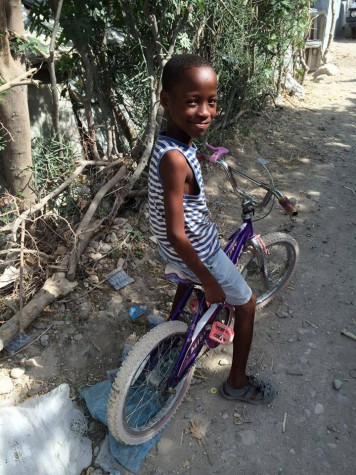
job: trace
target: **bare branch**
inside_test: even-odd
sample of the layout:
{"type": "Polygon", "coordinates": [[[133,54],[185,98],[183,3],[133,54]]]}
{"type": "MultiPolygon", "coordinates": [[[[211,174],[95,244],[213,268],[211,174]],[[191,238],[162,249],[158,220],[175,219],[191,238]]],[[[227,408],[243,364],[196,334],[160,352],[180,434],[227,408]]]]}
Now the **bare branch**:
{"type": "Polygon", "coordinates": [[[18,326],[21,314],[23,328],[26,328],[43,310],[46,306],[51,304],[56,299],[60,296],[64,296],[71,292],[79,284],[76,282],[69,282],[65,277],[64,273],[56,273],[45,282],[42,288],[34,297],[34,298],[23,307],[22,312],[18,312],[0,328],[0,351],[15,337],[18,332],[18,326]]]}
{"type": "Polygon", "coordinates": [[[167,62],[173,54],[175,45],[178,35],[184,26],[187,22],[189,18],[190,13],[193,11],[193,7],[190,3],[187,7],[184,15],[173,29],[171,37],[171,41],[165,61],[163,65],[164,67],[165,62],[167,62]]]}
{"type": "Polygon", "coordinates": [[[50,56],[53,55],[55,47],[55,42],[57,34],[59,27],[59,21],[61,13],[63,2],[63,0],[58,0],[58,1],[55,18],[51,38],[49,49],[50,56]]]}
{"type": "Polygon", "coordinates": [[[33,76],[38,70],[37,68],[31,68],[31,69],[10,81],[2,85],[0,85],[0,93],[17,86],[32,85],[38,86],[42,83],[38,80],[30,79],[28,79],[29,76],[33,76]]]}
{"type": "Polygon", "coordinates": [[[125,175],[126,171],[126,167],[122,166],[116,174],[98,191],[85,214],[81,222],[76,231],[78,242],[74,255],[71,256],[71,260],[68,271],[67,276],[69,280],[74,280],[76,269],[77,263],[80,256],[84,249],[84,243],[86,243],[85,234],[92,218],[97,208],[101,201],[108,191],[110,191],[118,182],[122,180],[125,175]]]}
{"type": "Polygon", "coordinates": [[[329,32],[328,36],[327,45],[324,51],[322,58],[323,63],[326,63],[327,59],[327,56],[334,36],[335,22],[336,18],[335,9],[335,0],[331,0],[330,11],[331,9],[331,23],[329,32]]]}
{"type": "MultiPolygon", "coordinates": [[[[59,95],[57,87],[57,83],[55,67],[55,60],[54,56],[55,46],[55,42],[59,26],[59,20],[63,3],[63,0],[59,0],[57,7],[51,39],[49,48],[49,52],[48,65],[50,77],[52,93],[52,117],[53,127],[56,134],[59,140],[61,140],[60,136],[59,117],[59,95]]],[[[61,155],[61,151],[58,153],[61,155]]]]}
{"type": "Polygon", "coordinates": [[[9,136],[9,140],[4,141],[6,142],[10,141],[14,141],[14,139],[10,131],[5,127],[3,123],[0,122],[0,131],[2,131],[4,132],[3,137],[4,139],[4,135],[8,135],[9,136]]]}
{"type": "Polygon", "coordinates": [[[106,194],[109,191],[125,176],[126,171],[126,167],[122,166],[114,176],[111,180],[110,180],[98,191],[93,200],[81,222],[75,232],[79,235],[83,232],[91,220],[95,211],[100,203],[102,199],[106,194]]]}
{"type": "Polygon", "coordinates": [[[150,14],[148,18],[149,21],[151,25],[151,29],[153,34],[157,50],[157,54],[162,58],[163,58],[163,51],[161,39],[160,31],[159,31],[156,17],[154,14],[150,14]]]}
{"type": "Polygon", "coordinates": [[[31,214],[33,214],[44,207],[49,201],[59,195],[63,190],[67,188],[69,184],[73,182],[75,178],[81,174],[87,163],[84,163],[79,166],[67,180],[66,180],[58,187],[41,200],[40,202],[25,211],[14,221],[13,225],[3,227],[2,231],[12,230],[13,236],[13,240],[16,241],[16,235],[18,228],[25,219],[31,214]]]}
{"type": "Polygon", "coordinates": [[[28,254],[32,254],[46,259],[47,260],[55,260],[55,257],[40,251],[29,249],[15,249],[11,248],[11,249],[4,250],[0,250],[0,255],[6,254],[19,253],[28,254]]]}
{"type": "Polygon", "coordinates": [[[118,161],[108,163],[97,161],[83,161],[79,162],[80,164],[72,174],[72,175],[65,180],[62,184],[46,196],[38,203],[25,211],[19,215],[13,223],[2,227],[1,232],[12,231],[13,235],[13,239],[16,243],[16,234],[19,227],[24,219],[42,209],[49,201],[57,196],[73,182],[77,176],[81,174],[85,167],[90,165],[107,167],[107,169],[112,168],[114,165],[122,163],[122,160],[116,160],[118,161]]]}

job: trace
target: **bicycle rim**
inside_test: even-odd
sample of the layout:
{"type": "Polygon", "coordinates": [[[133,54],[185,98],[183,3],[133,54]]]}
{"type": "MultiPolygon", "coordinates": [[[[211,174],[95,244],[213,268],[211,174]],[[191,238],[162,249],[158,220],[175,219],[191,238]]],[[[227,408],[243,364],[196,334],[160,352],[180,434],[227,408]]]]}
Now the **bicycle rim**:
{"type": "Polygon", "coordinates": [[[254,247],[252,243],[247,245],[241,255],[238,265],[239,270],[257,297],[256,308],[262,308],[272,301],[281,290],[285,287],[293,272],[298,259],[299,251],[297,242],[291,237],[282,233],[273,233],[262,238],[266,248],[267,253],[261,254],[261,250],[254,247]]]}
{"type": "Polygon", "coordinates": [[[192,368],[174,389],[167,389],[167,383],[178,357],[182,345],[184,341],[186,325],[181,322],[166,322],[147,334],[148,338],[143,338],[136,346],[125,362],[114,383],[112,392],[109,401],[108,416],[110,429],[116,439],[130,445],[137,445],[153,438],[168,422],[175,412],[188,389],[193,371],[192,368]]]}

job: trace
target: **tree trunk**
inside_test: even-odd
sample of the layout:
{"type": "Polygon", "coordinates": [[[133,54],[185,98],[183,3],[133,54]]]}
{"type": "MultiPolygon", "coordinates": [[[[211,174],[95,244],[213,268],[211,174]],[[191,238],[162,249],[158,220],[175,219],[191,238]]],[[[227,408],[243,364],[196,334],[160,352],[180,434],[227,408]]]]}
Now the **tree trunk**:
{"type": "MultiPolygon", "coordinates": [[[[26,207],[34,202],[36,197],[32,189],[32,162],[31,147],[30,124],[27,97],[27,86],[17,86],[5,92],[4,96],[0,100],[0,122],[7,132],[5,149],[2,153],[3,167],[8,187],[11,193],[24,198],[26,207]]],[[[15,54],[10,50],[9,31],[15,31],[19,36],[24,36],[24,28],[21,10],[21,0],[1,0],[0,5],[0,75],[1,81],[9,82],[15,78],[26,72],[25,59],[24,54],[15,54]]]]}
{"type": "Polygon", "coordinates": [[[322,62],[325,63],[327,62],[327,56],[334,36],[335,22],[336,18],[335,9],[335,0],[331,0],[330,4],[331,16],[331,24],[326,47],[322,57],[322,62]]]}

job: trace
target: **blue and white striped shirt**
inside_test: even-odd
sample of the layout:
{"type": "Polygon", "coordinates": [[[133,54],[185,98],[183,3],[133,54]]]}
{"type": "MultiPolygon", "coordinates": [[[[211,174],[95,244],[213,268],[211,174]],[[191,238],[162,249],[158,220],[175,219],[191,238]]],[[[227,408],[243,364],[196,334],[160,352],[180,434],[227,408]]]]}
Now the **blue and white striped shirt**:
{"type": "Polygon", "coordinates": [[[217,234],[216,225],[210,220],[206,200],[200,164],[196,157],[196,148],[185,144],[162,134],[160,134],[156,143],[151,160],[149,170],[149,210],[151,230],[156,238],[161,252],[168,262],[181,264],[182,260],[176,252],[167,237],[164,204],[164,195],[162,182],[159,170],[161,160],[164,154],[170,150],[179,150],[186,159],[193,172],[200,190],[199,195],[183,195],[183,203],[185,227],[185,233],[203,262],[209,257],[213,255],[220,249],[220,245],[217,234]]]}

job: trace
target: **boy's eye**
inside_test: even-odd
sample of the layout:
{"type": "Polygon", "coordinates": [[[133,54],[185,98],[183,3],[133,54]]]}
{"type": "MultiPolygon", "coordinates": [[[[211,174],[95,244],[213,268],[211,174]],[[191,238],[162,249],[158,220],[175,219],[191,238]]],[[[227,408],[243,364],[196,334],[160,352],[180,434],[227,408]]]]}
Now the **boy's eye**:
{"type": "Polygon", "coordinates": [[[197,101],[193,99],[189,100],[187,102],[188,105],[196,105],[197,103],[197,101]]]}
{"type": "Polygon", "coordinates": [[[214,106],[217,104],[217,99],[213,99],[209,100],[209,105],[214,106]]]}

